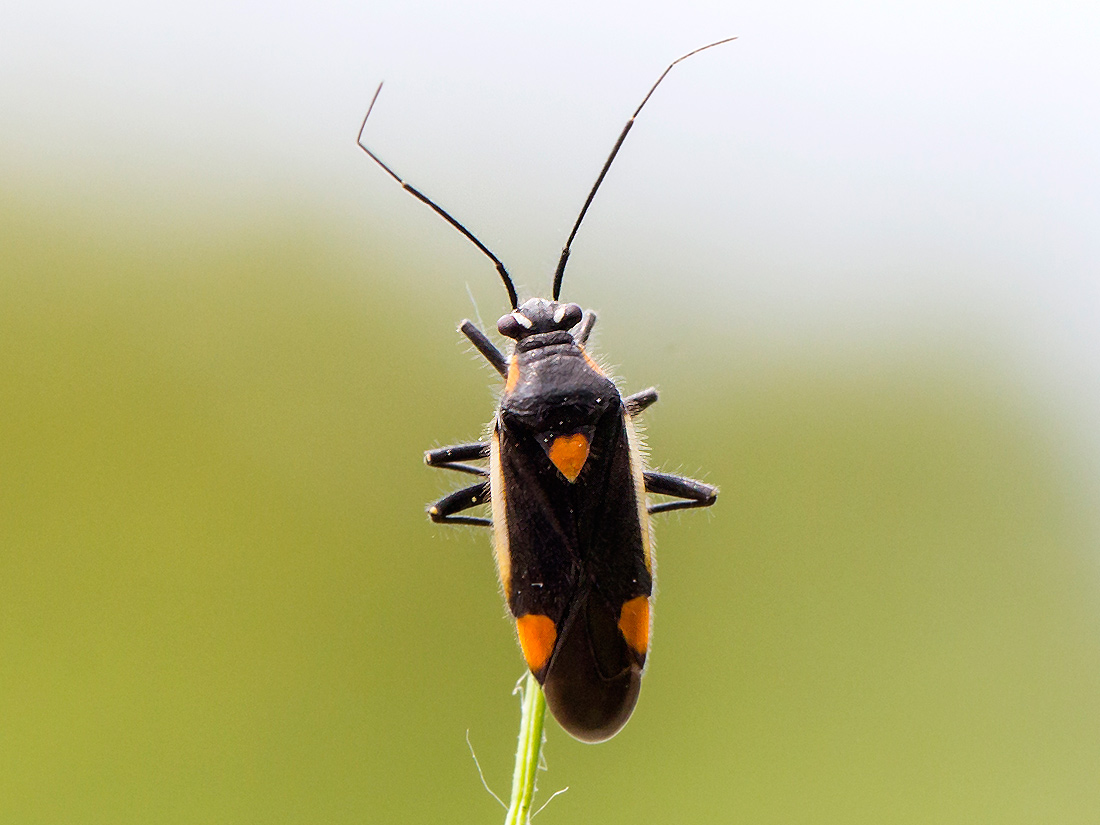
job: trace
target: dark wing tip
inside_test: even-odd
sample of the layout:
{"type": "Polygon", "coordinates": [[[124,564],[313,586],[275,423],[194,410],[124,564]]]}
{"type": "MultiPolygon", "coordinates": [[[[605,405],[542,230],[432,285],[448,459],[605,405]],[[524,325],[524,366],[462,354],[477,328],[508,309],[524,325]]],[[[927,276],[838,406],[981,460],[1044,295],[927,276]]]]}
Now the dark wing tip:
{"type": "Polygon", "coordinates": [[[630,649],[618,626],[618,616],[610,604],[592,591],[581,596],[564,622],[564,629],[542,679],[548,705],[558,723],[574,738],[590,744],[605,741],[618,733],[630,718],[639,696],[644,658],[630,649]]]}

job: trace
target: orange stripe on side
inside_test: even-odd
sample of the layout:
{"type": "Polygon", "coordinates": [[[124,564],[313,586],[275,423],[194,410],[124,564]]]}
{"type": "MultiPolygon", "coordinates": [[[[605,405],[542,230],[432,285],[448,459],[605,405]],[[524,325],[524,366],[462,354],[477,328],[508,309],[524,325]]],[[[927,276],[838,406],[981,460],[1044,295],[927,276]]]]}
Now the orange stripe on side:
{"type": "Polygon", "coordinates": [[[501,467],[498,424],[494,424],[490,442],[490,493],[494,539],[493,544],[499,577],[503,587],[506,599],[511,597],[511,563],[506,512],[506,504],[507,496],[501,467]]]}
{"type": "Polygon", "coordinates": [[[602,376],[606,376],[604,372],[585,350],[582,349],[583,356],[588,366],[597,373],[602,376]]]}
{"type": "Polygon", "coordinates": [[[557,636],[557,631],[554,623],[548,616],[537,614],[528,614],[517,619],[516,623],[520,645],[526,661],[531,671],[536,673],[546,666],[553,651],[557,636]]]}
{"type": "Polygon", "coordinates": [[[512,393],[518,383],[520,374],[519,372],[518,361],[514,354],[510,361],[506,380],[505,393],[512,393]]]}
{"type": "Polygon", "coordinates": [[[638,596],[624,603],[621,610],[618,626],[630,647],[638,653],[645,656],[648,650],[650,623],[650,611],[648,598],[644,596],[638,596]]]}
{"type": "Polygon", "coordinates": [[[627,416],[623,419],[627,433],[630,456],[630,463],[635,485],[635,493],[639,524],[641,528],[644,547],[646,569],[652,576],[655,572],[655,562],[650,518],[648,514],[644,477],[644,456],[640,447],[638,434],[633,419],[627,416]]]}

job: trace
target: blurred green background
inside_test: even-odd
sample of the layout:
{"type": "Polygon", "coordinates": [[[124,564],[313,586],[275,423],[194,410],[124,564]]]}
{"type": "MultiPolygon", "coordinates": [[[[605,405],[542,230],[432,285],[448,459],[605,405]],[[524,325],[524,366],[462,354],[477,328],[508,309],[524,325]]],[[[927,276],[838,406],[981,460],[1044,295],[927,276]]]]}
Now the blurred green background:
{"type": "MultiPolygon", "coordinates": [[[[296,215],[260,219],[247,231],[166,230],[56,206],[48,212],[8,198],[1,212],[0,519],[0,820],[7,822],[486,822],[499,818],[466,749],[467,730],[491,785],[506,794],[519,711],[510,689],[523,670],[482,531],[431,526],[423,505],[458,482],[421,465],[422,449],[478,435],[492,410],[492,377],[452,330],[465,311],[404,286],[399,255],[368,232],[365,247],[296,215]]],[[[609,297],[599,336],[630,390],[658,382],[663,398],[646,416],[655,465],[702,473],[723,488],[714,511],[659,519],[660,591],[651,665],[636,716],[614,741],[580,746],[549,723],[543,794],[569,785],[540,821],[965,822],[1093,822],[1100,807],[1100,602],[1090,512],[1050,427],[1020,393],[987,377],[979,358],[933,349],[827,354],[754,368],[722,343],[657,314],[642,328],[609,297]]]]}
{"type": "Polygon", "coordinates": [[[511,688],[524,671],[483,530],[432,526],[423,509],[463,479],[423,467],[422,451],[482,434],[500,381],[454,329],[467,316],[491,329],[506,300],[488,261],[354,149],[351,138],[378,80],[388,80],[369,137],[384,158],[469,225],[515,273],[521,295],[544,294],[563,238],[623,122],[668,59],[724,35],[742,39],[677,67],[641,117],[576,240],[563,295],[601,313],[593,344],[629,392],[657,384],[662,400],[644,415],[654,465],[720,485],[716,507],[658,519],[659,592],[652,654],[637,712],[620,735],[601,746],[578,745],[549,721],[540,799],[565,786],[538,823],[1098,823],[1100,818],[1100,280],[1096,89],[1100,88],[1100,7],[932,1],[892,4],[562,3],[244,4],[44,1],[0,10],[0,823],[482,823],[502,820],[467,751],[467,731],[491,787],[508,792],[520,708],[511,688]]]}

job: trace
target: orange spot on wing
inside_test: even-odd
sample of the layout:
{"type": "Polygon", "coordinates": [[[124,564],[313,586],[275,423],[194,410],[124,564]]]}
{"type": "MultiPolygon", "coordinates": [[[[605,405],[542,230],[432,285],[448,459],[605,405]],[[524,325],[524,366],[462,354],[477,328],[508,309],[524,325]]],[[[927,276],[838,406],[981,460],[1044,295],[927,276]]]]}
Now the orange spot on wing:
{"type": "Polygon", "coordinates": [[[520,645],[526,661],[531,671],[536,673],[546,666],[553,651],[557,636],[556,626],[548,616],[537,614],[528,614],[517,619],[516,623],[520,645]]]}
{"type": "Polygon", "coordinates": [[[650,611],[648,598],[644,596],[639,596],[624,603],[621,609],[618,626],[630,647],[643,656],[647,653],[648,649],[650,625],[650,611]]]}
{"type": "Polygon", "coordinates": [[[578,433],[572,435],[556,437],[548,450],[548,455],[551,461],[568,481],[574,482],[579,475],[589,455],[589,440],[582,434],[578,433]]]}

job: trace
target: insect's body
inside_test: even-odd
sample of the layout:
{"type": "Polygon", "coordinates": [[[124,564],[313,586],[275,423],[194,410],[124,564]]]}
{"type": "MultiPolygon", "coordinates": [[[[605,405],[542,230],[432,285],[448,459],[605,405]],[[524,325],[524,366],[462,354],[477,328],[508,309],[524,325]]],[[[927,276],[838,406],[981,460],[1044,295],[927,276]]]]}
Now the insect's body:
{"type": "Polygon", "coordinates": [[[576,738],[596,743],[616,734],[629,717],[636,702],[649,645],[654,564],[650,526],[650,513],[712,504],[718,491],[710,485],[646,470],[632,419],[658,399],[653,387],[625,398],[584,350],[595,316],[574,305],[534,298],[498,321],[498,332],[516,341],[508,359],[468,320],[460,328],[505,378],[505,386],[488,441],[428,451],[427,464],[488,477],[445,497],[428,510],[433,521],[492,526],[499,575],[527,665],[543,686],[550,708],[563,727],[576,738]],[[488,500],[492,507],[492,520],[459,514],[488,500]],[[651,505],[646,492],[671,496],[677,500],[651,505]],[[461,462],[489,458],[489,470],[461,462]]]}
{"type": "MultiPolygon", "coordinates": [[[[553,716],[573,737],[594,743],[611,737],[626,723],[636,703],[649,647],[655,569],[649,517],[656,512],[713,505],[718,489],[699,482],[646,469],[632,420],[658,399],[653,387],[625,398],[584,349],[596,315],[558,299],[571,244],[599,186],[635,119],[630,118],[590,193],[560,256],[551,300],[534,298],[519,306],[514,286],[501,261],[451,215],[403,180],[362,143],[362,127],[358,145],[407,190],[455,227],[493,261],[507,289],[512,310],[498,321],[498,333],[514,341],[508,358],[469,320],[459,328],[506,381],[498,410],[491,424],[489,440],[436,449],[425,454],[427,464],[474,475],[481,480],[444,497],[428,509],[433,522],[492,526],[499,577],[527,665],[542,685],[553,716]],[[489,503],[493,518],[462,514],[489,503]],[[651,505],[646,494],[669,496],[672,500],[651,505]],[[488,467],[467,463],[488,458],[488,467]]],[[[696,50],[670,64],[635,111],[636,115],[671,68],[696,50]]]]}
{"type": "MultiPolygon", "coordinates": [[[[526,335],[516,343],[500,408],[492,426],[490,446],[490,482],[496,554],[501,581],[527,663],[543,685],[554,716],[573,735],[586,740],[608,738],[624,724],[636,701],[648,646],[653,566],[642,462],[630,417],[615,385],[600,370],[569,331],[560,329],[526,335]]],[[[545,308],[548,317],[563,307],[575,310],[579,322],[579,307],[530,301],[516,313],[545,308]]]]}

